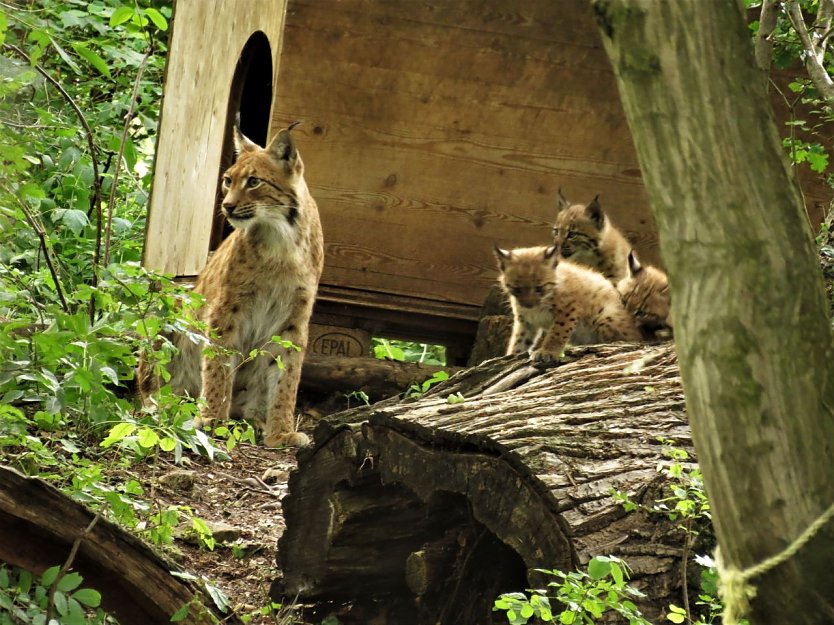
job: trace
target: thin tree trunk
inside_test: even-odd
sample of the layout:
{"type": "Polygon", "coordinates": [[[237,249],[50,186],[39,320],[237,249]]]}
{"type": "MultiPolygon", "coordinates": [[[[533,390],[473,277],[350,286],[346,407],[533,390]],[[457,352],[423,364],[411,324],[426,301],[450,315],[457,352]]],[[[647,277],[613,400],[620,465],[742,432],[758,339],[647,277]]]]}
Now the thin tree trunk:
{"type": "MultiPolygon", "coordinates": [[[[744,569],[776,555],[797,538],[834,500],[834,464],[830,459],[834,434],[834,385],[829,367],[834,351],[820,275],[800,195],[783,154],[739,2],[734,0],[658,2],[654,0],[595,0],[593,4],[605,46],[612,62],[660,232],[661,252],[669,273],[675,309],[675,336],[693,436],[713,507],[715,527],[726,563],[744,569]]],[[[750,614],[752,623],[834,623],[834,569],[829,564],[834,545],[834,523],[830,523],[790,560],[753,580],[758,589],[750,614]]]]}

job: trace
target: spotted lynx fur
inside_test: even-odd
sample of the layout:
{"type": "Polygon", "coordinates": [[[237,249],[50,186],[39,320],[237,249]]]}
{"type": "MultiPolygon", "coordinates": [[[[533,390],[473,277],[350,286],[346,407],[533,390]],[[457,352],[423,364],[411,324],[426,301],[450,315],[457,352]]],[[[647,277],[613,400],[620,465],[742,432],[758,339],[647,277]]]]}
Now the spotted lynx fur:
{"type": "Polygon", "coordinates": [[[588,266],[598,271],[614,284],[626,276],[628,269],[627,260],[631,245],[622,234],[611,222],[602,209],[597,195],[588,205],[576,204],[571,205],[559,190],[559,209],[553,229],[553,242],[562,258],[580,264],[588,266]]]}
{"type": "Polygon", "coordinates": [[[672,322],[671,317],[671,295],[667,276],[663,271],[653,266],[641,264],[632,250],[628,258],[629,274],[618,282],[617,287],[625,307],[635,319],[644,339],[652,340],[671,337],[672,322]]]}
{"type": "Polygon", "coordinates": [[[636,341],[641,339],[633,318],[626,310],[615,287],[598,272],[559,258],[556,246],[509,249],[496,248],[495,252],[501,273],[499,282],[509,295],[514,316],[514,323],[507,354],[529,352],[533,360],[550,361],[558,359],[569,340],[576,342],[605,342],[621,340],[636,341]]]}
{"type": "MultiPolygon", "coordinates": [[[[173,392],[206,398],[196,425],[233,416],[253,421],[260,426],[266,446],[308,444],[307,436],[295,430],[294,410],[303,357],[308,337],[308,325],[323,264],[323,239],[317,207],[305,184],[303,164],[291,134],[292,126],[279,132],[265,149],[246,138],[235,126],[236,162],[222,175],[222,212],[234,230],[212,256],[196,282],[195,290],[206,298],[196,317],[208,326],[218,351],[214,357],[204,357],[202,347],[181,334],[172,338],[180,351],[168,366],[173,392]],[[285,348],[271,340],[276,335],[302,349],[285,348]],[[250,358],[251,350],[262,350],[267,353],[250,358]]],[[[140,392],[147,399],[158,385],[147,362],[141,362],[139,373],[140,392]]]]}

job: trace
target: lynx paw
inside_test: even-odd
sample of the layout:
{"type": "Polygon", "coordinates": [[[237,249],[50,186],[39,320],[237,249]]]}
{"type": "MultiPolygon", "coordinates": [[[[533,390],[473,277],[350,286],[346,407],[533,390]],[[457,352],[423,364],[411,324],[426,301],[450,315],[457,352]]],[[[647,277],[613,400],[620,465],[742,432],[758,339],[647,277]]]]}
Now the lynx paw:
{"type": "Polygon", "coordinates": [[[278,434],[266,434],[264,437],[264,444],[268,447],[303,447],[311,444],[311,439],[305,434],[297,431],[278,434]]]}
{"type": "Polygon", "coordinates": [[[213,418],[201,415],[193,418],[192,423],[195,430],[201,430],[210,425],[213,420],[213,418]]]}
{"type": "Polygon", "coordinates": [[[530,353],[530,357],[533,362],[536,363],[548,364],[558,362],[560,355],[559,353],[546,352],[541,350],[535,350],[530,353]]]}

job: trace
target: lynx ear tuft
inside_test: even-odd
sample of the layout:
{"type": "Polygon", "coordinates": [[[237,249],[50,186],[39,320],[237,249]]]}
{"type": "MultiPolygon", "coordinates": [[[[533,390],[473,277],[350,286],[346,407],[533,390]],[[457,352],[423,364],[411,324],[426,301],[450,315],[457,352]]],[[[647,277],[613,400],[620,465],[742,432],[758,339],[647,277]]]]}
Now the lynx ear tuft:
{"type": "Polygon", "coordinates": [[[233,134],[235,154],[237,156],[244,152],[254,151],[261,148],[258,145],[246,137],[240,130],[240,115],[239,111],[236,115],[233,134]]]}
{"type": "Polygon", "coordinates": [[[270,143],[266,149],[274,159],[284,164],[285,172],[290,173],[296,171],[300,162],[296,146],[290,131],[302,122],[294,122],[285,129],[282,129],[270,143]]]}
{"type": "Polygon", "coordinates": [[[586,215],[596,224],[597,228],[601,230],[605,223],[605,214],[602,210],[599,200],[599,194],[586,206],[585,211],[586,215]]]}
{"type": "Polygon", "coordinates": [[[555,244],[546,248],[543,253],[543,259],[550,262],[548,263],[555,268],[559,261],[559,256],[557,252],[559,248],[555,244]]]}
{"type": "Polygon", "coordinates": [[[570,204],[566,197],[563,194],[560,187],[558,190],[558,196],[557,203],[558,211],[560,212],[564,210],[570,206],[570,204]]]}
{"type": "Polygon", "coordinates": [[[512,251],[503,249],[496,245],[494,247],[494,252],[500,268],[504,270],[506,266],[506,263],[512,259],[512,251]]]}
{"type": "Polygon", "coordinates": [[[634,250],[630,250],[628,257],[628,261],[629,271],[632,276],[638,275],[643,269],[643,268],[636,255],[634,250]]]}

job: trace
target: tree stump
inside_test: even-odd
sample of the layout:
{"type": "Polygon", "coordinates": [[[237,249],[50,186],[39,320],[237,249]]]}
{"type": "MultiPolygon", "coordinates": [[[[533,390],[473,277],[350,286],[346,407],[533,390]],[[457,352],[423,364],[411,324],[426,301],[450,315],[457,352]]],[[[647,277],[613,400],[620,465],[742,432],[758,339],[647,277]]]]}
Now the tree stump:
{"type": "Polygon", "coordinates": [[[501,357],[457,374],[418,400],[388,401],[342,413],[319,424],[313,449],[302,451],[283,503],[287,528],[279,543],[278,561],[285,577],[273,585],[273,596],[295,597],[317,605],[319,616],[336,612],[341,623],[455,624],[459,625],[501,622],[490,609],[498,593],[521,590],[548,582],[535,568],[571,570],[597,555],[619,555],[633,568],[633,584],[648,591],[651,600],[641,607],[651,619],[671,600],[680,602],[680,559],[683,534],[662,516],[640,512],[627,513],[611,496],[614,489],[625,492],[638,502],[653,503],[664,484],[656,468],[664,459],[660,436],[693,453],[673,346],[621,345],[572,348],[562,366],[536,367],[523,357],[501,357]],[[466,398],[462,403],[449,403],[448,397],[459,392],[466,398]]]}

